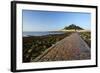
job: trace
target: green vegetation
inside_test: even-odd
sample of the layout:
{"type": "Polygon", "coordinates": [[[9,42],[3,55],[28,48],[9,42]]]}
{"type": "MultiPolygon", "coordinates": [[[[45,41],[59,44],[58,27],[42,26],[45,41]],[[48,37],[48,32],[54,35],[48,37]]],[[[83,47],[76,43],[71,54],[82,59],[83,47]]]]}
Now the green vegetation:
{"type": "Polygon", "coordinates": [[[84,29],[80,27],[73,24],[70,25],[65,27],[64,29],[67,30],[75,29],[76,30],[82,30],[84,29]]]}
{"type": "Polygon", "coordinates": [[[23,37],[23,62],[32,62],[30,61],[36,58],[36,57],[43,53],[43,52],[54,44],[67,36],[68,36],[73,32],[67,32],[63,34],[46,35],[47,36],[33,36],[27,37],[23,37]]]}
{"type": "MultiPolygon", "coordinates": [[[[30,62],[36,58],[36,57],[40,55],[46,50],[54,44],[59,41],[68,36],[72,33],[74,32],[67,32],[63,34],[56,34],[41,36],[37,36],[23,37],[23,62],[30,62]]],[[[80,35],[83,39],[88,45],[91,49],[91,32],[79,32],[80,35]]]]}
{"type": "Polygon", "coordinates": [[[91,49],[91,32],[80,32],[80,35],[83,39],[88,45],[91,49]]]}

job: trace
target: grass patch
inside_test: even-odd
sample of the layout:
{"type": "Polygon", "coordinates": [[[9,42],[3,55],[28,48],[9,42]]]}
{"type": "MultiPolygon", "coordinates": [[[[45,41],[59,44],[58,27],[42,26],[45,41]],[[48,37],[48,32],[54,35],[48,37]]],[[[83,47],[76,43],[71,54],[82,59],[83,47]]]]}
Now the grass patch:
{"type": "Polygon", "coordinates": [[[80,32],[80,35],[90,48],[91,48],[91,32],[80,32]]]}
{"type": "Polygon", "coordinates": [[[70,35],[72,32],[67,32],[63,34],[55,34],[51,35],[39,36],[33,36],[27,37],[23,37],[23,62],[32,62],[30,61],[34,59],[41,54],[47,49],[57,42],[70,35]]]}

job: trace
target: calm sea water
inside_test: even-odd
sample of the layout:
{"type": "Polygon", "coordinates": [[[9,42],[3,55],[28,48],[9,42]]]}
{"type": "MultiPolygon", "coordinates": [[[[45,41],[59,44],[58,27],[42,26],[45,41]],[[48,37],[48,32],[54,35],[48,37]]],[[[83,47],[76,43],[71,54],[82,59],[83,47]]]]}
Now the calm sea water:
{"type": "Polygon", "coordinates": [[[59,31],[55,32],[57,31],[52,32],[54,31],[50,32],[23,32],[23,36],[25,37],[32,36],[41,36],[53,34],[62,34],[65,33],[60,31],[59,33],[59,31]]]}

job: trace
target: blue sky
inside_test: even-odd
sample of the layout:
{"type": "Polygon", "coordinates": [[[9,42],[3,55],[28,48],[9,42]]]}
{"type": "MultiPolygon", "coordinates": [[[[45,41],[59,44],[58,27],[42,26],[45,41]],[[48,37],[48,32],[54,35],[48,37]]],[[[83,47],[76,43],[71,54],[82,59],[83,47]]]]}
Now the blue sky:
{"type": "Polygon", "coordinates": [[[70,24],[74,24],[81,27],[85,29],[91,29],[91,14],[89,13],[85,13],[71,12],[61,12],[47,11],[42,11],[28,10],[23,10],[22,14],[23,20],[22,18],[23,22],[23,31],[55,31],[63,29],[64,27],[70,25],[70,24]]]}

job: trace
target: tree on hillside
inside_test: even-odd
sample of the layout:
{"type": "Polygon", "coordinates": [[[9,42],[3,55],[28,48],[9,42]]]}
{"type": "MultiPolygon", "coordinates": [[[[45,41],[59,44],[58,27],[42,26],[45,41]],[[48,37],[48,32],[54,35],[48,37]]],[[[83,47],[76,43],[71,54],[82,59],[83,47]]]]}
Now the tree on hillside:
{"type": "Polygon", "coordinates": [[[65,27],[64,29],[67,30],[73,29],[78,30],[82,30],[84,29],[80,27],[75,25],[76,24],[72,24],[70,25],[65,27]]]}

